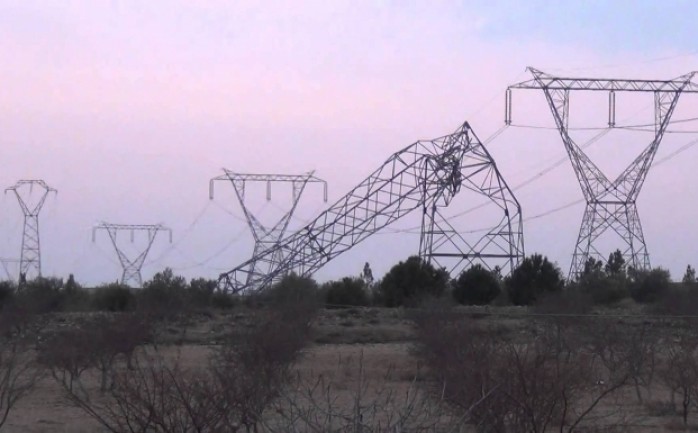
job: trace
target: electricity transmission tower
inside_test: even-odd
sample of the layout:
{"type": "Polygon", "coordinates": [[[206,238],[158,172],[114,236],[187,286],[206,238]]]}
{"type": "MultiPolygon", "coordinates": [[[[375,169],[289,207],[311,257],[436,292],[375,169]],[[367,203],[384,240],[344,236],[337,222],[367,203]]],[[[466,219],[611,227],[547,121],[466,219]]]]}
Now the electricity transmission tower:
{"type": "Polygon", "coordinates": [[[152,225],[134,225],[112,224],[103,222],[93,227],[92,237],[92,241],[95,242],[96,234],[96,230],[104,230],[108,233],[123,269],[121,283],[136,288],[142,287],[142,279],[141,270],[147,256],[153,244],[158,232],[163,231],[169,232],[169,241],[172,242],[172,230],[160,224],[152,225]],[[136,232],[145,232],[147,236],[147,242],[138,255],[132,259],[127,256],[119,245],[117,234],[124,231],[129,232],[131,243],[134,243],[136,232]]]}
{"type": "Polygon", "coordinates": [[[225,174],[211,179],[209,186],[209,197],[213,200],[214,188],[214,182],[222,180],[231,182],[238,200],[254,238],[255,243],[251,261],[248,266],[248,282],[256,278],[262,277],[274,269],[283,260],[282,249],[275,249],[273,254],[263,256],[262,252],[275,246],[283,238],[303,192],[308,183],[319,183],[323,184],[324,201],[327,202],[327,182],[314,176],[313,172],[300,175],[268,174],[243,174],[224,169],[225,174]],[[290,183],[292,188],[292,198],[290,208],[271,226],[266,226],[256,217],[252,214],[245,201],[245,187],[248,182],[258,182],[266,184],[266,200],[270,201],[272,197],[272,183],[290,183]]]}
{"type": "Polygon", "coordinates": [[[650,262],[637,208],[636,201],[678,101],[681,93],[698,93],[698,85],[692,81],[696,71],[671,80],[640,80],[555,77],[532,68],[528,68],[534,78],[508,87],[506,95],[505,124],[511,124],[511,89],[534,89],[543,90],[586,201],[586,206],[568,277],[573,280],[581,275],[589,258],[594,257],[605,262],[605,257],[598,250],[594,243],[605,232],[609,230],[616,233],[624,242],[623,257],[629,265],[636,269],[649,269],[650,262]],[[641,92],[652,93],[654,97],[654,138],[650,143],[615,180],[609,179],[589,158],[570,136],[569,121],[570,91],[608,91],[608,128],[616,127],[615,110],[616,92],[641,92]]]}
{"type": "Polygon", "coordinates": [[[24,214],[24,220],[20,264],[20,271],[19,282],[41,276],[41,256],[39,230],[39,214],[49,193],[56,193],[57,191],[49,186],[42,180],[19,180],[16,184],[5,189],[5,194],[9,191],[13,191],[24,214]],[[33,193],[35,189],[39,191],[38,196],[33,193]]]}
{"type": "Polygon", "coordinates": [[[439,256],[435,253],[452,244],[442,242],[441,236],[447,236],[446,231],[434,223],[438,208],[447,206],[462,187],[478,192],[500,205],[505,223],[498,221],[495,229],[487,232],[482,240],[460,245],[468,260],[488,258],[487,250],[497,244],[502,246],[499,253],[516,265],[523,256],[523,244],[520,207],[494,167],[494,162],[468,124],[464,123],[455,133],[429,141],[418,141],[396,153],[345,196],[332,205],[306,226],[228,272],[220,275],[219,283],[222,289],[237,292],[260,289],[270,284],[276,278],[292,271],[303,276],[310,276],[326,263],[388,225],[417,209],[425,213],[420,248],[426,261],[439,256]],[[250,265],[261,260],[267,260],[275,265],[267,274],[251,274],[250,265]],[[496,188],[483,178],[490,176],[500,179],[496,188]],[[277,256],[283,259],[279,262],[274,261],[277,256]]]}

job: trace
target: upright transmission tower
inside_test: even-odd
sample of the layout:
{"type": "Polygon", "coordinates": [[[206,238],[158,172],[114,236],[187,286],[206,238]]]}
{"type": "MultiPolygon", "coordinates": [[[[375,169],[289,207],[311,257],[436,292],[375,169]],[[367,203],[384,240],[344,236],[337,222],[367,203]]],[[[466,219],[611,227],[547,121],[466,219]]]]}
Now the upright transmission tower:
{"type": "Polygon", "coordinates": [[[13,191],[24,214],[24,220],[20,264],[20,271],[19,282],[41,276],[41,256],[39,230],[39,214],[49,193],[56,193],[57,191],[49,186],[42,180],[19,180],[16,184],[6,189],[5,194],[9,191],[13,191]]]}
{"type": "Polygon", "coordinates": [[[572,279],[582,275],[589,257],[606,260],[595,245],[595,241],[605,232],[610,230],[618,234],[625,244],[622,252],[626,262],[635,269],[649,269],[650,262],[637,208],[636,201],[678,101],[681,93],[698,93],[698,85],[692,81],[696,71],[671,80],[640,80],[555,77],[529,67],[533,79],[509,86],[506,95],[505,124],[511,124],[511,89],[536,89],[543,90],[586,201],[586,206],[568,277],[572,279]],[[570,91],[608,91],[608,128],[615,128],[615,92],[645,92],[654,94],[654,139],[617,178],[611,180],[596,166],[570,136],[569,121],[570,91]]]}
{"type": "MultiPolygon", "coordinates": [[[[221,288],[235,292],[261,289],[273,282],[275,278],[292,271],[304,276],[311,275],[326,263],[388,225],[418,209],[426,214],[420,249],[428,260],[436,257],[430,253],[439,250],[442,244],[435,242],[437,230],[432,223],[436,209],[448,205],[462,187],[474,190],[499,204],[506,223],[497,222],[497,228],[484,234],[489,240],[472,242],[462,248],[469,260],[496,243],[500,243],[506,251],[506,256],[516,265],[523,255],[520,208],[503,181],[501,185],[507,193],[483,180],[481,176],[500,177],[498,171],[488,169],[494,163],[467,122],[452,134],[429,141],[418,141],[396,153],[352,190],[306,226],[228,272],[221,275],[219,281],[221,288]],[[250,265],[261,260],[267,260],[275,265],[267,274],[252,274],[250,265]],[[275,261],[276,256],[283,259],[279,262],[275,261]]],[[[482,259],[488,254],[480,254],[482,259]]]]}
{"type": "Polygon", "coordinates": [[[324,201],[327,202],[327,182],[314,176],[314,172],[298,175],[270,174],[243,174],[224,169],[225,174],[211,179],[209,187],[209,197],[213,200],[214,192],[214,182],[222,180],[231,182],[240,205],[242,209],[255,241],[254,249],[252,255],[253,259],[249,264],[247,277],[249,281],[266,275],[283,260],[281,249],[275,249],[272,255],[261,255],[262,252],[275,246],[283,238],[303,192],[308,183],[319,183],[323,184],[324,201]],[[266,200],[270,201],[272,197],[272,183],[290,183],[292,188],[291,206],[272,226],[263,225],[258,218],[252,214],[245,202],[245,189],[248,182],[266,183],[266,200]]]}
{"type": "Polygon", "coordinates": [[[164,231],[169,232],[169,241],[172,242],[172,230],[160,224],[152,225],[134,225],[112,224],[103,222],[93,227],[92,237],[92,241],[95,242],[97,230],[104,230],[108,233],[123,269],[121,283],[136,288],[142,287],[142,280],[141,269],[159,231],[164,231]],[[145,232],[147,236],[147,242],[138,255],[134,258],[129,258],[119,245],[117,234],[120,232],[129,232],[131,243],[134,243],[136,232],[145,232]]]}

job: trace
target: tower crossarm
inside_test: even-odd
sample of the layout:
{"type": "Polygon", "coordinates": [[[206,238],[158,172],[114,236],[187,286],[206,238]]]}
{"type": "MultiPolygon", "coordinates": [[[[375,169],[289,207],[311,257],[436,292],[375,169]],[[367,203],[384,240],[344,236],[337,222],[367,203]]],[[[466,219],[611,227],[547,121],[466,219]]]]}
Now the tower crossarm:
{"type": "Polygon", "coordinates": [[[162,224],[115,224],[103,222],[93,227],[92,232],[92,240],[95,241],[97,231],[102,230],[107,231],[123,270],[121,284],[134,284],[138,287],[142,287],[141,269],[158,233],[164,231],[169,233],[169,241],[172,242],[172,230],[162,224]],[[129,233],[131,242],[134,242],[135,234],[139,232],[145,232],[147,237],[146,243],[139,254],[134,258],[130,258],[123,250],[119,244],[118,239],[118,232],[125,231],[129,233]]]}
{"type": "Polygon", "coordinates": [[[301,275],[310,275],[326,263],[354,246],[379,230],[417,209],[423,209],[432,202],[447,202],[461,187],[460,169],[464,154],[475,144],[480,144],[466,122],[453,134],[429,141],[418,141],[394,154],[381,166],[306,226],[282,240],[276,245],[220,276],[220,285],[226,290],[236,292],[259,289],[270,284],[276,277],[293,271],[301,275]],[[283,258],[269,273],[249,275],[250,263],[279,254],[283,258]]]}
{"type": "Polygon", "coordinates": [[[694,71],[690,73],[674,79],[668,80],[617,79],[611,78],[574,78],[556,77],[531,67],[526,69],[533,75],[533,79],[528,80],[509,86],[510,89],[540,89],[577,91],[575,90],[596,91],[617,91],[640,92],[677,92],[698,93],[698,84],[692,80],[698,71],[694,71]]]}

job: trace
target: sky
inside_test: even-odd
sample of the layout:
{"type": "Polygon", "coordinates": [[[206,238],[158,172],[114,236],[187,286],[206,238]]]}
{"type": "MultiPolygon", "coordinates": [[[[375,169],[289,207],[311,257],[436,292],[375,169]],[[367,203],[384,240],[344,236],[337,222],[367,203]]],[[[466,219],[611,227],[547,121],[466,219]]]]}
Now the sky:
{"type": "MultiPolygon", "coordinates": [[[[86,286],[117,280],[122,270],[106,232],[91,233],[97,223],[164,224],[173,230],[173,241],[158,235],[142,270],[145,280],[167,266],[184,276],[214,278],[250,257],[253,240],[230,184],[216,182],[213,201],[209,199],[209,179],[221,175],[223,167],[237,172],[302,174],[312,170],[328,182],[330,203],[338,200],[395,152],[415,141],[449,134],[466,120],[483,141],[504,126],[504,93],[508,85],[528,79],[527,65],[555,75],[670,79],[698,69],[698,29],[691,21],[698,13],[695,1],[469,1],[457,2],[375,1],[241,2],[219,1],[64,1],[0,0],[0,186],[9,187],[20,179],[42,179],[59,192],[48,198],[40,216],[43,275],[66,277],[70,272],[86,286]]],[[[515,186],[536,178],[514,192],[523,207],[526,253],[543,253],[567,272],[584,208],[583,202],[549,214],[583,197],[568,161],[546,170],[566,155],[557,130],[510,126],[487,145],[508,185],[515,186]]],[[[687,264],[698,265],[695,194],[697,146],[684,147],[698,136],[698,121],[674,124],[662,143],[637,204],[653,266],[663,266],[679,280],[687,264]]],[[[419,224],[419,217],[409,216],[326,265],[316,276],[320,281],[359,273],[368,260],[377,276],[419,249],[419,235],[399,231],[419,224]]],[[[613,131],[586,149],[591,158],[613,178],[652,140],[652,133],[613,131]]],[[[19,257],[23,217],[13,194],[0,199],[0,257],[15,259],[19,257]]],[[[541,91],[515,91],[513,111],[514,125],[555,126],[541,91]]],[[[290,202],[289,185],[273,185],[271,202],[266,201],[263,185],[249,186],[245,205],[264,222],[273,222],[290,202]]],[[[587,128],[606,126],[606,95],[573,95],[570,124],[587,128]]],[[[652,123],[652,95],[618,95],[618,122],[627,125],[652,123]]],[[[288,231],[302,227],[327,206],[317,185],[307,187],[288,231]]],[[[673,119],[698,118],[698,95],[682,95],[673,119]]],[[[139,254],[146,237],[123,235],[118,244],[127,254],[139,254]]],[[[477,197],[451,210],[453,215],[479,202],[477,197]]],[[[465,229],[483,226],[483,221],[457,221],[465,229]]],[[[591,132],[579,131],[579,144],[591,138],[591,132]]],[[[8,264],[11,275],[18,273],[16,263],[8,264]]]]}

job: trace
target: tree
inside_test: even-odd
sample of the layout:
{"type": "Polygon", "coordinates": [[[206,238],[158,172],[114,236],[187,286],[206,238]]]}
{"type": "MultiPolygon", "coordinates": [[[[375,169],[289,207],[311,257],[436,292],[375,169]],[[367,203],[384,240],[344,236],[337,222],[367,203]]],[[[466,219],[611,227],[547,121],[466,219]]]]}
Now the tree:
{"type": "Polygon", "coordinates": [[[667,270],[660,268],[655,268],[648,271],[644,270],[634,270],[631,274],[631,279],[629,287],[631,296],[638,302],[643,303],[651,303],[658,300],[670,290],[671,285],[670,274],[667,270]]]}
{"type": "Polygon", "coordinates": [[[696,279],[696,273],[694,268],[689,264],[686,269],[685,273],[682,279],[682,283],[687,287],[691,287],[695,285],[697,280],[696,279]]]}
{"type": "Polygon", "coordinates": [[[617,250],[610,254],[607,262],[604,269],[609,276],[616,276],[625,275],[626,271],[626,262],[621,252],[618,248],[617,250]]]}
{"type": "Polygon", "coordinates": [[[137,292],[137,305],[139,309],[155,315],[168,315],[175,314],[183,309],[186,305],[186,295],[187,283],[184,277],[174,275],[172,269],[168,267],[161,272],[156,273],[151,280],[144,283],[143,289],[137,292]]]}
{"type": "Polygon", "coordinates": [[[379,283],[377,296],[388,307],[397,307],[416,301],[425,296],[440,296],[444,291],[449,279],[448,273],[443,269],[437,269],[429,263],[425,262],[418,256],[411,256],[405,262],[401,261],[392,267],[379,283]]]}
{"type": "Polygon", "coordinates": [[[458,278],[453,283],[453,295],[458,303],[468,305],[481,305],[488,304],[498,296],[501,290],[499,279],[495,273],[485,268],[480,264],[475,264],[460,274],[458,278]]]}
{"type": "Polygon", "coordinates": [[[590,257],[585,264],[584,272],[579,277],[576,282],[581,293],[589,296],[594,304],[610,304],[621,300],[628,296],[627,279],[624,268],[624,260],[619,250],[609,256],[609,260],[605,267],[600,260],[590,257]]]}
{"type": "Polygon", "coordinates": [[[346,277],[340,280],[327,282],[320,288],[324,295],[326,304],[333,305],[365,306],[369,304],[369,299],[368,294],[364,286],[364,280],[359,278],[346,277]]]}
{"type": "Polygon", "coordinates": [[[531,256],[527,257],[515,268],[511,274],[505,281],[505,285],[511,301],[516,305],[528,305],[534,303],[542,294],[560,291],[563,286],[562,274],[559,268],[545,257],[539,254],[534,254],[531,256]]]}

